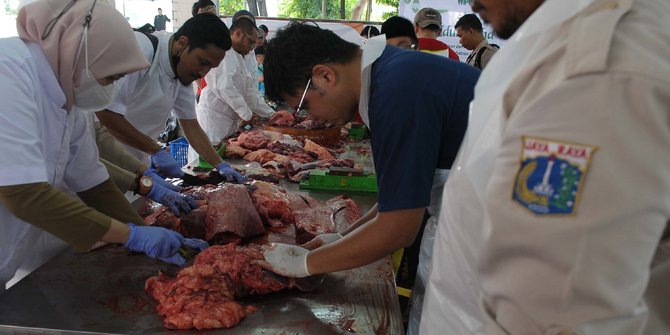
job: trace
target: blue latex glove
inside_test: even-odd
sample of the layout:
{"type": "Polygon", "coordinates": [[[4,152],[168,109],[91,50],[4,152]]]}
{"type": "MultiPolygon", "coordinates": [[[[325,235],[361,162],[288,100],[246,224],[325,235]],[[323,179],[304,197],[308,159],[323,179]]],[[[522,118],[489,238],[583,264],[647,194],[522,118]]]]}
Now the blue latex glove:
{"type": "Polygon", "coordinates": [[[130,227],[130,235],[127,241],[123,246],[130,250],[143,253],[150,257],[159,259],[165,262],[181,266],[185,263],[185,259],[177,252],[184,242],[183,236],[177,232],[160,227],[150,226],[137,226],[131,223],[127,225],[130,227]]]}
{"type": "Polygon", "coordinates": [[[235,170],[226,162],[222,162],[216,166],[217,169],[220,175],[225,178],[228,182],[241,183],[247,181],[247,178],[235,170]]]}
{"type": "Polygon", "coordinates": [[[195,238],[184,238],[183,243],[183,245],[187,247],[192,249],[196,249],[201,251],[205,249],[209,246],[207,242],[203,240],[195,238]]]}
{"type": "Polygon", "coordinates": [[[163,175],[169,177],[180,177],[184,175],[180,165],[167,151],[163,150],[159,150],[159,151],[151,155],[151,162],[154,167],[163,175]]]}
{"type": "Polygon", "coordinates": [[[198,207],[197,202],[189,195],[180,194],[165,187],[160,184],[155,183],[147,196],[151,199],[157,202],[169,207],[172,212],[176,215],[185,214],[198,207]]]}
{"type": "Polygon", "coordinates": [[[160,184],[160,185],[169,189],[176,192],[181,192],[182,188],[180,186],[172,184],[168,182],[161,176],[157,172],[157,171],[152,168],[150,168],[145,171],[143,175],[145,176],[149,176],[152,180],[154,184],[160,184]]]}

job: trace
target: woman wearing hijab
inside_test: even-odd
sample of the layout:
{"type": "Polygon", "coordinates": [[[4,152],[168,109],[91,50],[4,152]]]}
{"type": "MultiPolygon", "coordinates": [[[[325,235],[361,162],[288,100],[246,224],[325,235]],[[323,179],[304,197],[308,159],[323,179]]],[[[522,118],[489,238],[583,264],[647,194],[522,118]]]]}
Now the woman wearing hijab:
{"type": "Polygon", "coordinates": [[[4,158],[0,162],[0,292],[11,279],[29,273],[63,248],[63,241],[79,250],[87,250],[100,240],[112,243],[123,243],[126,248],[179,265],[185,261],[176,252],[183,244],[192,247],[203,247],[204,241],[185,239],[178,233],[161,228],[141,226],[142,220],[110,180],[107,171],[101,163],[83,113],[74,111],[72,107],[82,110],[95,110],[103,108],[111,101],[114,81],[127,74],[150,66],[141,53],[131,29],[120,13],[102,1],[82,0],[68,2],[60,0],[42,0],[25,6],[19,12],[17,20],[19,37],[0,39],[0,148],[4,158]]]}

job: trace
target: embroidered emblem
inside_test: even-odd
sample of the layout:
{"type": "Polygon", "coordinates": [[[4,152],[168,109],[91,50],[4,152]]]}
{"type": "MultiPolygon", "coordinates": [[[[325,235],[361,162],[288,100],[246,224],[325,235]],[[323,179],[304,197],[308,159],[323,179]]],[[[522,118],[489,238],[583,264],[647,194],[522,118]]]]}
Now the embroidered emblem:
{"type": "Polygon", "coordinates": [[[588,145],[568,143],[530,137],[522,136],[522,142],[521,163],[515,179],[513,195],[513,200],[517,202],[535,214],[571,214],[575,213],[591,158],[597,147],[588,145]]]}

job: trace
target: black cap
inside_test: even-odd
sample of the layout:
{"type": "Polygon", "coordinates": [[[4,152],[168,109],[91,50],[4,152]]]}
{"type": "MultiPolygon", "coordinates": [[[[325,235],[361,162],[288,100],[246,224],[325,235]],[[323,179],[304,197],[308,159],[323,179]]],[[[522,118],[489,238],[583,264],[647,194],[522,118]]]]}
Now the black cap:
{"type": "Polygon", "coordinates": [[[241,10],[234,13],[233,18],[232,17],[233,22],[239,20],[237,19],[245,18],[250,20],[254,25],[255,27],[256,23],[255,18],[253,14],[250,12],[246,10],[241,10]]]}
{"type": "Polygon", "coordinates": [[[261,29],[265,32],[266,36],[267,35],[269,31],[268,27],[266,25],[262,24],[257,27],[261,29]]]}

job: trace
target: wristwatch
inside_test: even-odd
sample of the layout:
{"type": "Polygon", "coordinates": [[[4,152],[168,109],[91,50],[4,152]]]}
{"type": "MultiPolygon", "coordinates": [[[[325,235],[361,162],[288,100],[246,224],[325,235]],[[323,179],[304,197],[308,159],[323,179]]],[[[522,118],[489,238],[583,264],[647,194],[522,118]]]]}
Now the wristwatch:
{"type": "Polygon", "coordinates": [[[150,192],[152,187],[153,187],[153,180],[148,176],[142,176],[139,181],[139,191],[138,193],[142,195],[146,195],[150,192]]]}

